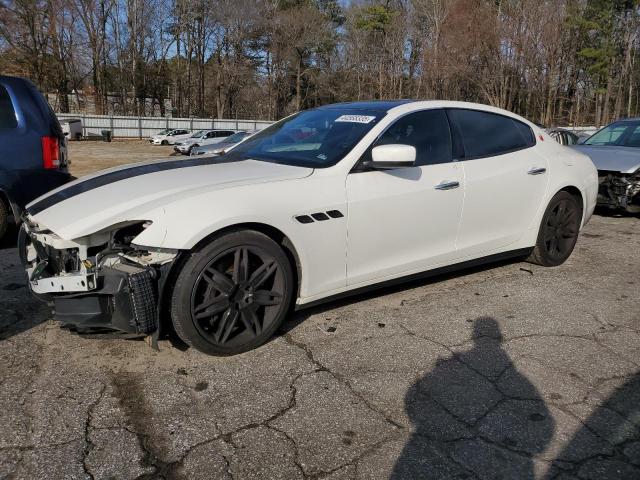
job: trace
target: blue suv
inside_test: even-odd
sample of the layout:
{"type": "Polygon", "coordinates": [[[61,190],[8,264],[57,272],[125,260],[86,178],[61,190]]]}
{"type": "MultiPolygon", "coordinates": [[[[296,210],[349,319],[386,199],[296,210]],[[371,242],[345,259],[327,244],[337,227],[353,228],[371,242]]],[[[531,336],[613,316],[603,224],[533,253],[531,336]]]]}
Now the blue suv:
{"type": "Polygon", "coordinates": [[[30,81],[18,77],[0,76],[0,239],[5,235],[11,217],[18,223],[24,206],[41,195],[68,182],[71,178],[67,168],[66,141],[59,122],[46,100],[30,81]]]}

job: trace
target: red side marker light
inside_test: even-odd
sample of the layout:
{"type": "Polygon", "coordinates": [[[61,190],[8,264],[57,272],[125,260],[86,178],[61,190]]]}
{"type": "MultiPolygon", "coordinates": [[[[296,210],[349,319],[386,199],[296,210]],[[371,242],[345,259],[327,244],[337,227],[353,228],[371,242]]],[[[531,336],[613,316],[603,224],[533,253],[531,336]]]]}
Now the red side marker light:
{"type": "Polygon", "coordinates": [[[539,137],[540,141],[544,141],[544,138],[542,134],[540,134],[539,137]]]}

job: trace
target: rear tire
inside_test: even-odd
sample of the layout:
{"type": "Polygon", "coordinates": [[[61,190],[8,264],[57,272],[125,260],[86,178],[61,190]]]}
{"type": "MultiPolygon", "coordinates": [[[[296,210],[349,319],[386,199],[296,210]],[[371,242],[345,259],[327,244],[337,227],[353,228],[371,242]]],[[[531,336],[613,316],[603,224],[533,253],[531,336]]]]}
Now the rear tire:
{"type": "Polygon", "coordinates": [[[8,229],[9,223],[9,209],[4,200],[0,197],[0,239],[2,239],[6,233],[8,229]]]}
{"type": "Polygon", "coordinates": [[[565,262],[571,254],[575,246],[579,233],[582,216],[582,207],[576,197],[565,191],[561,191],[554,196],[549,203],[542,218],[537,240],[535,247],[527,260],[532,263],[547,267],[558,266],[565,262]]]}
{"type": "Polygon", "coordinates": [[[175,331],[185,343],[205,353],[215,355],[231,355],[254,349],[268,340],[284,321],[292,301],[294,289],[294,278],[290,262],[281,247],[266,235],[255,231],[243,230],[228,233],[218,237],[191,255],[184,263],[178,275],[173,291],[171,302],[171,317],[175,331]]]}

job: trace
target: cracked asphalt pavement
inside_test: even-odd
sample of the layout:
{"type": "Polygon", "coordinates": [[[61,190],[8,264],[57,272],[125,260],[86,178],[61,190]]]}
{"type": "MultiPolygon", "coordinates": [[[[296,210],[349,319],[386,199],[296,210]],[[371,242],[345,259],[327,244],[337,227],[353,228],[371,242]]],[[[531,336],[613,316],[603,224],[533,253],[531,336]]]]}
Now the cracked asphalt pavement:
{"type": "Polygon", "coordinates": [[[143,341],[83,338],[59,328],[50,318],[46,307],[29,296],[14,248],[0,249],[0,477],[20,479],[156,479],[388,479],[640,479],[640,218],[594,216],[580,237],[575,252],[564,266],[548,269],[520,262],[509,262],[395,287],[298,312],[267,345],[246,354],[223,358],[210,357],[193,350],[183,351],[164,339],[156,352],[143,341]]]}

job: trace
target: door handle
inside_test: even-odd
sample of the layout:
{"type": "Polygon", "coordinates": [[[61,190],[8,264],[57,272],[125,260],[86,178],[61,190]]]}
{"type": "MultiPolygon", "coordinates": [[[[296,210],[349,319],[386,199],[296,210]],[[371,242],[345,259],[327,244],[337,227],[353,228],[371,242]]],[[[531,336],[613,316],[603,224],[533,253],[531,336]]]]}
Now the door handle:
{"type": "Polygon", "coordinates": [[[434,187],[437,190],[449,190],[454,189],[459,187],[460,185],[458,181],[444,181],[434,187]]]}
{"type": "Polygon", "coordinates": [[[543,174],[546,172],[546,168],[539,168],[535,167],[526,172],[530,175],[538,175],[543,174]]]}

